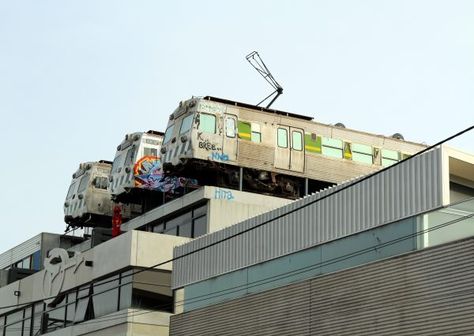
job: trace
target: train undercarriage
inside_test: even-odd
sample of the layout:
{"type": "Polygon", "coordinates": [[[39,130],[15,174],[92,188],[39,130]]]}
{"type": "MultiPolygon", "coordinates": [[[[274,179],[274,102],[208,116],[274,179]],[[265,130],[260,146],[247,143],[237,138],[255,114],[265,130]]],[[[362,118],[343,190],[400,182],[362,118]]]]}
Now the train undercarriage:
{"type": "Polygon", "coordinates": [[[272,196],[296,199],[333,185],[332,183],[307,179],[290,175],[249,168],[234,166],[212,161],[194,160],[189,160],[178,166],[164,165],[165,174],[184,176],[190,178],[196,179],[200,185],[208,185],[264,194],[272,196]]]}

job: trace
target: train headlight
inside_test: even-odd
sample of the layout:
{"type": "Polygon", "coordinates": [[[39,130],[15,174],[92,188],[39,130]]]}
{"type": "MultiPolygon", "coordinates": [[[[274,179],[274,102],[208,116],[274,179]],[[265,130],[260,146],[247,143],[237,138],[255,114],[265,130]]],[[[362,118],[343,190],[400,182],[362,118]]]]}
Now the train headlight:
{"type": "Polygon", "coordinates": [[[113,177],[111,174],[109,177],[109,182],[112,182],[113,181],[113,177]]]}
{"type": "Polygon", "coordinates": [[[161,147],[160,152],[163,154],[165,154],[167,151],[166,147],[161,147]]]}
{"type": "Polygon", "coordinates": [[[67,202],[65,202],[64,205],[64,207],[67,207],[65,208],[69,207],[69,203],[67,202]]]}
{"type": "Polygon", "coordinates": [[[78,198],[82,200],[84,196],[82,195],[84,194],[80,194],[79,193],[78,198]]]}
{"type": "Polygon", "coordinates": [[[181,143],[182,141],[183,143],[187,141],[188,139],[188,138],[186,135],[182,135],[180,139],[181,139],[181,143]]]}
{"type": "Polygon", "coordinates": [[[126,167],[125,170],[126,173],[130,173],[131,170],[130,167],[126,167]]]}

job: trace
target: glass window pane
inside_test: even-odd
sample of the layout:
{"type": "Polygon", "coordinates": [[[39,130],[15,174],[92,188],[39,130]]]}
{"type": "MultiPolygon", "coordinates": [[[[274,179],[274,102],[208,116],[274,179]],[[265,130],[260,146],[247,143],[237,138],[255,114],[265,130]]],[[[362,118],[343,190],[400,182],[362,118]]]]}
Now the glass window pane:
{"type": "Polygon", "coordinates": [[[190,221],[189,223],[182,225],[179,226],[179,228],[178,235],[181,237],[186,237],[191,238],[192,236],[192,224],[190,221]]]}
{"type": "Polygon", "coordinates": [[[158,151],[157,153],[157,149],[155,148],[144,147],[144,156],[155,156],[156,158],[158,151]]]}
{"type": "Polygon", "coordinates": [[[235,138],[236,134],[235,124],[235,120],[232,118],[231,117],[227,117],[226,120],[226,126],[225,124],[226,130],[226,136],[228,137],[235,138]]]}
{"type": "Polygon", "coordinates": [[[214,134],[216,131],[216,119],[215,115],[214,115],[202,113],[200,115],[199,130],[206,133],[210,133],[214,134]]]}
{"type": "Polygon", "coordinates": [[[261,133],[256,132],[252,131],[251,136],[251,141],[253,142],[260,143],[261,141],[261,133]]]}
{"type": "Polygon", "coordinates": [[[154,225],[152,231],[156,233],[163,233],[164,227],[164,223],[161,223],[157,225],[154,225]]]}
{"type": "Polygon", "coordinates": [[[31,264],[30,260],[31,262],[31,257],[29,256],[23,260],[23,268],[28,269],[30,269],[31,264]]]}
{"type": "Polygon", "coordinates": [[[303,147],[302,140],[302,133],[298,131],[293,131],[292,134],[292,148],[295,150],[301,151],[303,147]]]}
{"type": "Polygon", "coordinates": [[[324,147],[324,145],[322,149],[322,154],[326,155],[327,156],[337,158],[342,158],[342,149],[336,149],[328,147],[324,147]]]}
{"type": "Polygon", "coordinates": [[[353,161],[360,163],[368,164],[371,165],[373,161],[372,155],[357,153],[359,152],[353,152],[352,155],[353,161]]]}
{"type": "Polygon", "coordinates": [[[44,309],[44,304],[42,303],[38,303],[34,305],[33,326],[33,335],[35,335],[39,332],[41,325],[41,319],[42,313],[44,309]]]}
{"type": "Polygon", "coordinates": [[[181,135],[187,132],[191,129],[192,125],[193,117],[194,115],[192,114],[187,116],[183,119],[183,120],[181,124],[180,131],[180,135],[181,135]]]}
{"type": "Polygon", "coordinates": [[[22,324],[23,314],[23,310],[21,310],[16,312],[8,314],[6,317],[6,323],[7,325],[5,329],[5,334],[7,335],[20,336],[22,335],[22,324]]]}
{"type": "Polygon", "coordinates": [[[372,156],[372,147],[367,145],[353,143],[352,145],[352,149],[353,153],[355,152],[363,154],[367,154],[371,156],[372,156]]]}
{"type": "Polygon", "coordinates": [[[382,157],[388,159],[393,160],[397,160],[398,162],[399,157],[399,153],[396,151],[392,150],[382,149],[382,157]]]}
{"type": "Polygon", "coordinates": [[[343,145],[342,140],[323,137],[322,138],[322,154],[323,154],[330,157],[338,158],[342,158],[343,156],[343,145]]]}
{"type": "Polygon", "coordinates": [[[286,148],[288,147],[288,143],[287,130],[282,128],[278,128],[277,135],[277,141],[278,147],[286,148]]]}
{"type": "Polygon", "coordinates": [[[337,148],[341,149],[343,148],[343,144],[342,140],[329,138],[325,137],[322,137],[322,145],[325,146],[337,148]]]}
{"type": "Polygon", "coordinates": [[[200,216],[203,215],[207,214],[207,204],[205,204],[199,207],[194,209],[193,212],[193,217],[195,218],[200,216]]]}
{"type": "Polygon", "coordinates": [[[173,134],[174,127],[174,123],[173,125],[169,126],[166,131],[163,140],[163,144],[165,144],[169,142],[170,141],[173,134]]]}
{"type": "Polygon", "coordinates": [[[76,299],[76,292],[72,292],[72,293],[67,294],[67,301],[68,305],[66,307],[66,324],[70,324],[74,322],[75,311],[76,299]]]}
{"type": "Polygon", "coordinates": [[[94,314],[96,318],[113,312],[117,311],[118,307],[118,297],[119,293],[118,289],[119,285],[119,280],[118,275],[102,280],[97,283],[93,285],[93,290],[94,294],[93,299],[94,314]]]}
{"type": "Polygon", "coordinates": [[[115,158],[112,165],[112,173],[118,173],[120,168],[123,166],[123,162],[124,156],[123,154],[118,155],[120,156],[115,157],[115,158]]]}
{"type": "Polygon", "coordinates": [[[190,223],[192,218],[191,211],[188,212],[166,221],[165,227],[166,229],[167,230],[183,224],[190,223]]]}
{"type": "Polygon", "coordinates": [[[207,216],[203,216],[194,220],[193,225],[193,229],[194,229],[193,233],[193,237],[198,237],[207,233],[207,216]]]}
{"type": "Polygon", "coordinates": [[[121,283],[120,292],[120,303],[119,310],[120,310],[131,307],[132,299],[132,277],[133,270],[129,270],[121,274],[120,285],[121,283]]]}
{"type": "Polygon", "coordinates": [[[90,298],[90,289],[88,285],[85,287],[83,287],[79,289],[77,298],[76,312],[74,318],[74,322],[80,322],[85,320],[86,313],[90,298]]]}
{"type": "Polygon", "coordinates": [[[352,144],[350,143],[345,142],[344,145],[344,152],[343,154],[345,159],[350,160],[352,159],[352,144]]]}
{"type": "Polygon", "coordinates": [[[177,236],[178,231],[178,227],[173,227],[175,228],[165,230],[164,233],[165,234],[177,236]]]}
{"type": "Polygon", "coordinates": [[[56,306],[58,307],[49,311],[48,312],[48,331],[57,330],[55,329],[63,328],[65,323],[65,315],[66,309],[64,303],[65,305],[65,300],[64,300],[56,306]]]}
{"type": "Polygon", "coordinates": [[[127,165],[133,162],[135,162],[134,161],[136,146],[134,145],[128,149],[125,160],[125,165],[127,165]]]}
{"type": "Polygon", "coordinates": [[[71,198],[75,190],[76,184],[76,182],[74,182],[74,184],[73,182],[69,188],[68,193],[66,198],[68,199],[71,198]]]}
{"type": "Polygon", "coordinates": [[[80,193],[84,191],[87,188],[89,180],[90,174],[91,173],[87,173],[83,175],[80,181],[80,183],[78,189],[78,193],[80,193]]]}

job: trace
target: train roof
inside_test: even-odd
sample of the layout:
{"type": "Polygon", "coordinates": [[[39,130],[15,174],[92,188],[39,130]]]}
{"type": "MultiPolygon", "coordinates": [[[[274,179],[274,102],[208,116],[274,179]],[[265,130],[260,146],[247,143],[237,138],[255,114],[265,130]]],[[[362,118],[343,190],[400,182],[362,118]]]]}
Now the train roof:
{"type": "Polygon", "coordinates": [[[210,96],[206,96],[202,98],[202,99],[231,105],[248,108],[248,109],[252,109],[258,111],[277,114],[280,115],[287,116],[300,119],[309,121],[313,120],[313,117],[301,115],[293,113],[278,110],[270,109],[263,107],[258,106],[245,103],[238,102],[221,98],[214,97],[210,96]]]}

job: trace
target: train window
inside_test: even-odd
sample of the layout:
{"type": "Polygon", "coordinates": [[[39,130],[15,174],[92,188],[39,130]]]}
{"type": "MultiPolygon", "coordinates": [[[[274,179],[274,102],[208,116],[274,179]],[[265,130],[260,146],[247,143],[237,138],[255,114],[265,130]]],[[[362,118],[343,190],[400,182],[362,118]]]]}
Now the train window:
{"type": "Polygon", "coordinates": [[[348,142],[344,142],[344,148],[343,155],[344,159],[351,160],[352,158],[352,144],[348,142]]]}
{"type": "Polygon", "coordinates": [[[391,150],[383,149],[382,150],[382,166],[385,167],[392,165],[395,163],[397,163],[399,160],[399,152],[391,150]]]}
{"type": "Polygon", "coordinates": [[[381,165],[381,152],[380,148],[373,147],[373,164],[377,165],[381,165]]]}
{"type": "Polygon", "coordinates": [[[353,145],[352,143],[352,157],[353,161],[360,163],[369,164],[369,165],[373,163],[373,151],[371,146],[359,144],[354,143],[353,145]]]}
{"type": "Polygon", "coordinates": [[[121,154],[115,158],[112,167],[112,173],[119,173],[123,164],[123,160],[124,156],[125,155],[121,154]]]}
{"type": "Polygon", "coordinates": [[[108,181],[107,177],[103,176],[98,176],[94,179],[93,186],[98,189],[102,189],[106,190],[108,186],[108,181]]]}
{"type": "Polygon", "coordinates": [[[247,140],[251,140],[251,127],[250,123],[241,121],[238,121],[238,134],[239,138],[247,140]]]}
{"type": "Polygon", "coordinates": [[[78,193],[80,193],[84,191],[87,187],[88,185],[90,173],[86,173],[82,178],[79,185],[78,189],[78,193]]]}
{"type": "Polygon", "coordinates": [[[128,149],[125,160],[125,163],[126,165],[133,162],[134,159],[136,146],[134,145],[129,149],[128,149]]]}
{"type": "Polygon", "coordinates": [[[157,149],[155,148],[144,147],[144,156],[154,156],[156,157],[158,153],[157,154],[157,149]]]}
{"type": "Polygon", "coordinates": [[[210,133],[215,134],[216,132],[216,116],[211,114],[201,113],[200,115],[199,130],[206,133],[210,133]]]}
{"type": "Polygon", "coordinates": [[[258,124],[252,123],[251,126],[251,141],[253,142],[260,143],[261,141],[261,132],[260,125],[258,124]]]}
{"type": "Polygon", "coordinates": [[[195,115],[191,114],[187,116],[183,119],[183,120],[181,124],[180,131],[180,135],[181,135],[187,132],[191,129],[192,125],[193,117],[195,115]]]}
{"type": "Polygon", "coordinates": [[[167,129],[164,136],[163,143],[164,144],[168,143],[170,141],[173,134],[174,127],[174,123],[173,125],[170,125],[167,129]]]}
{"type": "Polygon", "coordinates": [[[227,117],[225,120],[226,136],[231,138],[235,138],[236,134],[235,119],[231,118],[232,117],[227,117]]]}
{"type": "Polygon", "coordinates": [[[299,151],[300,151],[303,149],[302,138],[302,133],[298,131],[292,131],[292,149],[299,151]]]}
{"type": "Polygon", "coordinates": [[[310,153],[318,153],[320,154],[322,152],[321,147],[321,137],[316,135],[315,133],[306,133],[305,136],[305,150],[310,153]]]}
{"type": "Polygon", "coordinates": [[[403,153],[401,153],[401,160],[403,160],[407,159],[412,156],[411,154],[403,153]]]}
{"type": "Polygon", "coordinates": [[[289,147],[288,146],[288,137],[287,130],[283,128],[278,128],[277,133],[277,141],[278,147],[285,148],[289,147]]]}
{"type": "Polygon", "coordinates": [[[322,154],[323,154],[330,157],[338,158],[342,158],[343,156],[343,144],[342,140],[334,139],[330,138],[322,137],[322,154]]]}
{"type": "Polygon", "coordinates": [[[67,199],[71,198],[74,193],[75,187],[76,186],[76,182],[74,182],[74,184],[73,182],[69,188],[67,195],[66,199],[67,197],[67,199]]]}

